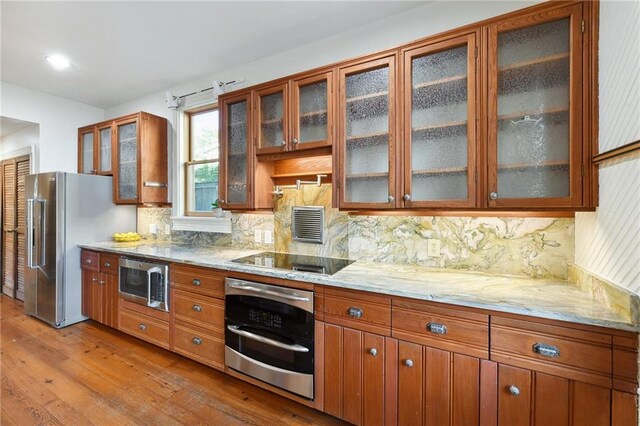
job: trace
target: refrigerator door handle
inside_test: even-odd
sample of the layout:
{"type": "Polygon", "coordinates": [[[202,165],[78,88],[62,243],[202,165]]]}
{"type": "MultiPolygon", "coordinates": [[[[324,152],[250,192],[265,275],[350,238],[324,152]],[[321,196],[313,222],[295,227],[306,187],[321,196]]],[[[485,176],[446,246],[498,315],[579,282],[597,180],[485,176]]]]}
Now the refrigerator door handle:
{"type": "Polygon", "coordinates": [[[35,266],[33,263],[34,237],[34,225],[33,221],[34,205],[34,199],[27,199],[27,213],[26,217],[27,223],[27,267],[34,270],[35,266]]]}
{"type": "Polygon", "coordinates": [[[41,230],[41,239],[40,237],[41,244],[40,253],[41,259],[41,263],[37,266],[44,267],[46,264],[46,250],[47,228],[47,199],[38,200],[41,204],[40,212],[41,230]]]}

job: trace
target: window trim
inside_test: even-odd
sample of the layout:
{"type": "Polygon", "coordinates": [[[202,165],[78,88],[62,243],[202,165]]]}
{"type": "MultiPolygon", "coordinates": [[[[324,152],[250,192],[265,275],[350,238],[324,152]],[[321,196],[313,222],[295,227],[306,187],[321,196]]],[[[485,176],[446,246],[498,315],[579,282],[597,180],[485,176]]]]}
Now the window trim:
{"type": "Polygon", "coordinates": [[[186,218],[201,217],[213,217],[214,214],[212,210],[206,212],[200,211],[193,211],[189,210],[189,205],[191,189],[189,186],[189,167],[201,164],[220,164],[220,158],[201,160],[192,160],[193,153],[192,124],[192,116],[216,110],[219,114],[218,102],[200,106],[182,111],[183,117],[187,124],[183,133],[183,141],[186,142],[186,150],[184,151],[186,155],[185,161],[181,161],[181,166],[183,175],[182,186],[184,207],[181,215],[186,218]]]}

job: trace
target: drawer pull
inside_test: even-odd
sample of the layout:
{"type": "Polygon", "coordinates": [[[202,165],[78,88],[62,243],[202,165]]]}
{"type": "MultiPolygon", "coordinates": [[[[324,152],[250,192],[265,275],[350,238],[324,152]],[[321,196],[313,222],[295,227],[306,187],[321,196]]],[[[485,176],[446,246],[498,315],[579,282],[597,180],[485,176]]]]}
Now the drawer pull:
{"type": "Polygon", "coordinates": [[[98,279],[94,277],[93,279],[92,277],[92,282],[97,282],[98,280],[98,279]]]}
{"type": "Polygon", "coordinates": [[[192,306],[192,309],[197,312],[201,312],[202,311],[202,307],[199,305],[196,304],[192,306]]]}
{"type": "Polygon", "coordinates": [[[513,385],[511,385],[508,390],[509,390],[510,393],[515,396],[519,396],[520,394],[520,390],[517,386],[513,385]]]}
{"type": "Polygon", "coordinates": [[[403,361],[403,363],[406,367],[410,368],[414,367],[412,366],[414,365],[412,360],[411,359],[407,359],[403,361]]]}
{"type": "Polygon", "coordinates": [[[105,280],[101,280],[100,279],[99,284],[103,285],[107,282],[105,280]]]}
{"type": "Polygon", "coordinates": [[[560,350],[555,346],[542,343],[535,343],[532,347],[533,352],[546,357],[552,357],[550,358],[560,357],[560,350]]]}
{"type": "Polygon", "coordinates": [[[447,328],[444,324],[436,323],[430,322],[432,323],[428,323],[426,327],[428,331],[432,333],[437,334],[443,335],[447,333],[447,328]]]}
{"type": "Polygon", "coordinates": [[[196,345],[201,345],[202,343],[202,339],[198,337],[194,337],[192,340],[192,343],[196,345]]]}
{"type": "Polygon", "coordinates": [[[360,309],[352,307],[350,307],[347,312],[350,317],[357,318],[361,318],[363,315],[363,311],[360,309]]]}
{"type": "Polygon", "coordinates": [[[199,286],[201,285],[201,281],[198,279],[194,279],[193,278],[192,283],[195,286],[199,286]]]}
{"type": "Polygon", "coordinates": [[[86,259],[85,262],[87,264],[91,264],[92,262],[93,261],[89,258],[90,259],[86,259]]]}
{"type": "Polygon", "coordinates": [[[110,262],[105,262],[104,265],[106,268],[110,268],[111,266],[110,262]]]}
{"type": "Polygon", "coordinates": [[[148,328],[147,327],[144,323],[140,323],[139,325],[139,329],[142,331],[144,331],[148,328]]]}
{"type": "Polygon", "coordinates": [[[377,354],[378,353],[376,348],[372,348],[368,350],[369,354],[375,357],[377,354]]]}

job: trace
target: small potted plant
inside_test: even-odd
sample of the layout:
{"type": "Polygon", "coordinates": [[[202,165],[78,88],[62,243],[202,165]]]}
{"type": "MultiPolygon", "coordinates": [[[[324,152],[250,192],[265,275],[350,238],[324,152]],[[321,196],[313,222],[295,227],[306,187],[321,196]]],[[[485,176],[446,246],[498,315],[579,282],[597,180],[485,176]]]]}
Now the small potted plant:
{"type": "Polygon", "coordinates": [[[212,208],[212,210],[214,214],[214,217],[219,218],[223,217],[223,212],[221,206],[220,207],[221,203],[219,199],[212,203],[211,202],[212,208]]]}

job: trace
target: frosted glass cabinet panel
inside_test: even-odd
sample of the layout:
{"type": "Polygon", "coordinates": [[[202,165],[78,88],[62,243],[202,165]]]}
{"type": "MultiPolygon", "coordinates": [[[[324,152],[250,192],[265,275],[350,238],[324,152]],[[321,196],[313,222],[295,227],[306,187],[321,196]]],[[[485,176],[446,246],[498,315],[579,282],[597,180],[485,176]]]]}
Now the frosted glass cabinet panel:
{"type": "Polygon", "coordinates": [[[288,87],[286,83],[255,92],[256,112],[257,113],[256,128],[257,145],[258,153],[273,153],[285,151],[289,137],[287,116],[288,114],[288,87]]]}
{"type": "Polygon", "coordinates": [[[138,179],[138,120],[116,124],[116,137],[118,150],[117,195],[117,202],[122,203],[129,201],[133,203],[137,202],[139,196],[138,179]]]}
{"type": "Polygon", "coordinates": [[[220,182],[220,199],[224,204],[224,208],[249,208],[250,192],[249,184],[251,175],[251,171],[249,167],[249,159],[252,155],[251,147],[250,104],[251,96],[247,94],[222,101],[220,121],[221,125],[221,146],[222,158],[220,182]]]}
{"type": "Polygon", "coordinates": [[[100,174],[112,174],[112,127],[109,125],[108,127],[100,128],[99,127],[98,131],[99,144],[98,142],[99,151],[98,152],[99,156],[98,160],[99,168],[98,170],[100,174]]]}
{"type": "Polygon", "coordinates": [[[581,4],[526,19],[506,21],[490,28],[490,69],[496,72],[489,76],[489,96],[491,100],[489,112],[489,188],[488,201],[490,206],[566,206],[579,205],[581,201],[580,180],[582,134],[581,129],[581,66],[582,62],[581,47],[581,4]]]}
{"type": "Polygon", "coordinates": [[[330,72],[292,81],[292,135],[291,144],[293,150],[307,149],[331,145],[332,141],[332,123],[333,113],[332,90],[332,73],[330,72]]]}
{"type": "Polygon", "coordinates": [[[403,78],[405,99],[404,105],[405,123],[405,175],[403,201],[405,207],[471,207],[475,205],[475,195],[476,109],[475,105],[476,83],[476,60],[475,55],[476,33],[466,35],[403,52],[405,74],[403,78]]]}
{"type": "Polygon", "coordinates": [[[81,132],[80,137],[80,142],[79,146],[80,152],[79,169],[79,173],[90,174],[95,173],[94,162],[94,133],[93,129],[89,130],[91,131],[81,132]]]}
{"type": "Polygon", "coordinates": [[[339,131],[340,146],[339,163],[341,168],[340,201],[341,207],[366,208],[382,209],[395,207],[394,175],[395,119],[394,107],[395,103],[395,56],[385,58],[341,69],[339,82],[340,86],[339,112],[341,123],[339,131]]]}

